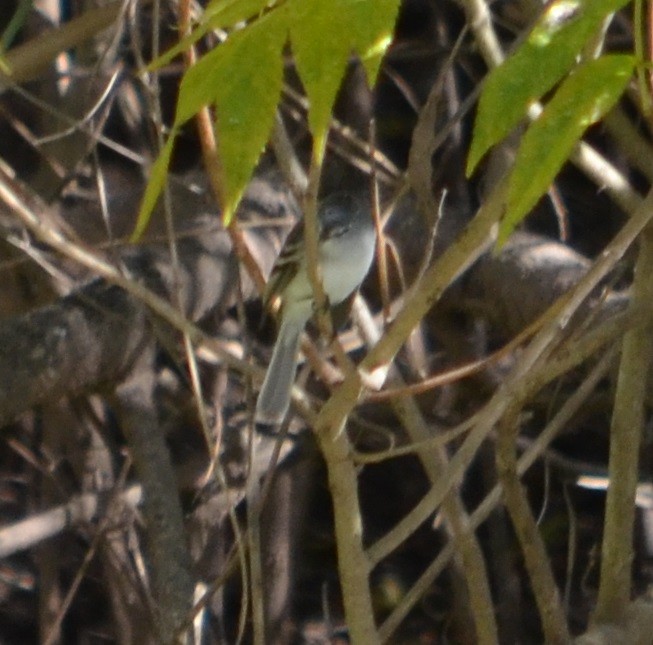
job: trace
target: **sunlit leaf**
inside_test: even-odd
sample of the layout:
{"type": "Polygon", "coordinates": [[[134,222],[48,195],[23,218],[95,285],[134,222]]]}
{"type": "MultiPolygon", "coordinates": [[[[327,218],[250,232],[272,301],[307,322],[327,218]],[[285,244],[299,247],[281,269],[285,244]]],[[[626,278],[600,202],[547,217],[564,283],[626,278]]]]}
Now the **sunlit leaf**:
{"type": "Polygon", "coordinates": [[[190,118],[206,105],[214,105],[216,110],[218,147],[223,169],[223,177],[226,201],[223,205],[223,217],[228,222],[249,179],[269,136],[280,95],[283,69],[282,50],[287,40],[287,21],[285,8],[280,6],[244,29],[233,33],[227,41],[205,56],[185,74],[180,89],[175,122],[178,126],[190,118]]]}
{"type": "Polygon", "coordinates": [[[140,238],[149,223],[153,211],[164,187],[177,132],[173,129],[164,147],[150,170],[150,177],[140,207],[135,229],[131,236],[131,241],[134,242],[140,238]]]}
{"type": "Polygon", "coordinates": [[[467,174],[471,173],[489,148],[505,137],[525,116],[529,105],[538,100],[568,73],[575,64],[577,56],[588,41],[599,29],[606,16],[624,6],[628,0],[558,0],[549,4],[528,37],[511,57],[488,74],[479,103],[472,144],[467,163],[467,174]]]}
{"type": "Polygon", "coordinates": [[[214,28],[225,28],[259,15],[266,9],[270,8],[280,3],[274,0],[212,0],[207,6],[204,15],[204,20],[209,21],[214,28]]]}
{"type": "Polygon", "coordinates": [[[375,82],[382,55],[390,44],[399,4],[398,0],[303,0],[291,0],[289,4],[291,40],[297,68],[310,102],[309,125],[314,137],[323,137],[327,130],[336,96],[347,67],[348,59],[354,52],[360,56],[367,72],[370,85],[375,82]]]}
{"type": "Polygon", "coordinates": [[[258,15],[268,6],[272,4],[269,0],[215,0],[208,5],[195,29],[188,35],[183,38],[174,46],[169,49],[149,64],[146,69],[152,71],[159,69],[186,51],[199,40],[212,30],[229,27],[258,15]]]}
{"type": "MultiPolygon", "coordinates": [[[[230,25],[251,19],[250,23],[234,28],[226,41],[204,56],[185,73],[180,86],[174,125],[176,130],[206,106],[215,108],[217,138],[226,202],[223,206],[223,216],[228,223],[268,139],[280,95],[283,73],[283,51],[290,36],[299,74],[309,97],[309,126],[314,136],[315,149],[322,150],[336,95],[351,55],[355,53],[360,57],[371,84],[375,82],[382,56],[390,44],[400,0],[276,0],[215,0],[207,6],[204,18],[194,34],[166,55],[168,57],[188,46],[208,29],[220,24],[230,25]]],[[[154,205],[162,184],[158,175],[154,186],[148,189],[142,212],[154,205]]]]}
{"type": "Polygon", "coordinates": [[[588,127],[601,119],[620,97],[633,73],[636,58],[626,55],[609,55],[583,64],[563,82],[540,116],[531,125],[523,137],[514,164],[514,169],[510,177],[506,216],[502,222],[499,234],[499,243],[505,241],[515,227],[532,208],[546,191],[562,166],[568,158],[574,146],[588,127]]]}
{"type": "Polygon", "coordinates": [[[188,35],[183,38],[175,45],[159,56],[147,65],[145,71],[150,72],[158,70],[171,62],[176,57],[182,54],[195,44],[199,40],[205,36],[211,29],[210,25],[206,23],[201,23],[188,35]]]}

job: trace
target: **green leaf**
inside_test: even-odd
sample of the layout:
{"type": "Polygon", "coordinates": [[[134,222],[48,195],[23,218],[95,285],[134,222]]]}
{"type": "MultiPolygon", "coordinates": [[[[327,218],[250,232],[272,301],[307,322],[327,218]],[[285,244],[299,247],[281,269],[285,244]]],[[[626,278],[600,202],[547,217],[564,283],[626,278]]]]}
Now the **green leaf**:
{"type": "Polygon", "coordinates": [[[311,131],[317,140],[323,139],[327,131],[335,99],[347,66],[350,55],[355,52],[361,57],[371,85],[375,82],[382,56],[390,44],[399,4],[397,0],[289,0],[291,43],[298,71],[309,99],[310,105],[308,120],[311,131]]]}
{"type": "MultiPolygon", "coordinates": [[[[259,16],[246,26],[233,30],[225,42],[207,54],[185,73],[180,86],[174,125],[176,131],[205,106],[215,106],[218,149],[221,160],[226,201],[223,205],[223,218],[228,223],[268,139],[280,95],[283,75],[283,51],[290,31],[298,69],[310,99],[309,122],[315,141],[315,149],[322,150],[336,95],[350,56],[354,51],[359,54],[371,84],[376,80],[382,55],[390,44],[400,0],[279,0],[275,3],[268,0],[215,0],[209,4],[201,24],[195,32],[165,56],[180,51],[217,24],[230,24],[259,16]]],[[[163,184],[158,175],[147,193],[142,212],[152,208],[163,184]]]]}
{"type": "Polygon", "coordinates": [[[346,0],[343,4],[342,10],[344,11],[351,41],[351,48],[359,57],[366,71],[368,82],[371,87],[375,85],[383,56],[392,42],[400,3],[399,0],[370,0],[366,1],[346,0]]]}
{"type": "Polygon", "coordinates": [[[210,22],[213,28],[225,28],[259,15],[266,9],[271,8],[278,3],[272,0],[212,0],[207,6],[204,15],[203,20],[210,22]]]}
{"type": "Polygon", "coordinates": [[[146,228],[151,218],[152,213],[165,184],[166,179],[174,144],[177,134],[177,130],[173,129],[164,147],[150,170],[150,177],[140,207],[135,228],[130,238],[131,243],[139,240],[146,228]]]}
{"type": "Polygon", "coordinates": [[[211,28],[210,24],[202,22],[192,32],[183,38],[175,45],[159,56],[151,62],[145,68],[145,72],[152,72],[157,70],[170,63],[173,59],[186,51],[209,32],[211,28]]]}
{"type": "Polygon", "coordinates": [[[187,50],[210,31],[216,29],[223,29],[256,16],[260,14],[268,5],[273,4],[268,0],[214,0],[206,8],[196,28],[188,35],[183,38],[175,45],[162,54],[147,66],[146,71],[153,71],[166,65],[173,59],[187,50]]]}
{"type": "MultiPolygon", "coordinates": [[[[218,103],[227,96],[238,94],[243,100],[235,107],[247,109],[247,104],[261,100],[270,104],[269,95],[273,93],[275,108],[280,94],[275,88],[280,84],[276,81],[282,68],[281,51],[287,39],[287,22],[285,9],[281,8],[271,12],[242,30],[234,32],[226,41],[204,56],[185,73],[180,86],[175,121],[175,125],[181,125],[205,106],[218,103]],[[271,74],[270,85],[266,81],[267,74],[271,74]],[[250,93],[248,84],[252,85],[250,93]]],[[[229,117],[239,118],[237,113],[229,117]]]]}
{"type": "Polygon", "coordinates": [[[175,124],[179,126],[207,105],[215,105],[217,118],[216,124],[219,154],[222,162],[226,202],[223,206],[223,218],[228,223],[268,139],[281,91],[283,68],[282,51],[287,41],[287,17],[285,7],[281,6],[262,17],[244,29],[235,32],[221,45],[205,56],[185,74],[180,87],[175,124]]]}
{"type": "Polygon", "coordinates": [[[239,61],[247,61],[241,73],[222,85],[216,104],[218,144],[224,172],[224,184],[227,197],[223,215],[227,225],[237,205],[268,140],[280,98],[283,76],[283,66],[282,51],[288,36],[285,10],[277,9],[250,27],[249,34],[233,54],[232,66],[239,61]]]}
{"type": "Polygon", "coordinates": [[[522,139],[509,182],[506,217],[502,220],[498,243],[503,243],[515,227],[532,208],[546,191],[578,141],[588,127],[601,119],[620,97],[632,75],[636,59],[627,55],[609,55],[583,64],[563,82],[540,116],[531,125],[522,139]]]}
{"type": "Polygon", "coordinates": [[[629,0],[558,0],[549,4],[527,39],[509,59],[488,74],[479,103],[472,144],[467,163],[467,175],[471,174],[488,149],[506,136],[524,117],[530,104],[539,99],[555,85],[573,66],[579,53],[587,41],[597,32],[606,16],[624,6],[629,0]]]}

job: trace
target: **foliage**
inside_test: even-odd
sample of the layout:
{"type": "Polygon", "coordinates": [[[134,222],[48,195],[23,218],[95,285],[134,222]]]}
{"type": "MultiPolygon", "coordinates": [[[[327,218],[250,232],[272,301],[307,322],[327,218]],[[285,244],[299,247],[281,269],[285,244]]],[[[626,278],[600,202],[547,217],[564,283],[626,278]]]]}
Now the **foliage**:
{"type": "MultiPolygon", "coordinates": [[[[144,230],[164,183],[174,139],[180,127],[206,105],[215,107],[218,147],[223,169],[223,186],[226,202],[222,205],[224,222],[228,224],[268,138],[281,92],[284,47],[290,39],[299,74],[310,102],[309,123],[317,151],[323,148],[334,101],[351,53],[356,52],[364,65],[370,84],[374,84],[383,54],[390,43],[399,4],[398,0],[336,0],[326,3],[321,0],[288,0],[269,6],[259,0],[217,0],[209,5],[202,21],[182,46],[187,46],[213,28],[232,26],[228,39],[200,60],[185,73],[180,89],[175,120],[170,138],[152,170],[151,177],[140,211],[135,236],[144,230]],[[233,27],[248,19],[246,27],[233,27]]],[[[181,50],[179,45],[171,53],[176,54],[181,50]]]]}
{"type": "Polygon", "coordinates": [[[522,45],[501,65],[489,73],[480,98],[473,139],[467,162],[467,173],[471,174],[488,150],[509,134],[527,115],[529,109],[558,83],[567,76],[523,138],[511,176],[508,202],[499,235],[499,243],[503,242],[544,193],[587,127],[599,120],[614,104],[622,93],[633,71],[634,58],[626,56],[609,56],[583,64],[576,70],[577,59],[590,39],[596,35],[606,17],[626,4],[626,0],[604,0],[586,3],[579,0],[559,0],[548,6],[522,45]]]}
{"type": "Polygon", "coordinates": [[[634,66],[634,57],[626,55],[607,55],[582,65],[563,82],[543,112],[528,129],[521,142],[510,179],[506,213],[500,233],[499,243],[503,242],[514,228],[533,207],[548,188],[558,171],[568,158],[575,144],[589,126],[600,120],[619,98],[632,74],[634,66]]]}
{"type": "MultiPolygon", "coordinates": [[[[1,452],[0,551],[4,561],[2,631],[18,642],[103,639],[160,642],[193,622],[205,642],[281,642],[281,630],[296,640],[326,639],[342,625],[351,643],[398,642],[571,642],[570,630],[605,630],[604,642],[649,642],[653,605],[636,617],[630,599],[652,582],[634,518],[636,494],[645,499],[649,478],[639,447],[649,415],[653,246],[653,151],[645,108],[634,102],[604,122],[604,135],[578,145],[579,139],[617,103],[637,64],[643,73],[638,92],[651,92],[644,49],[616,54],[611,36],[643,32],[625,11],[612,18],[621,1],[585,0],[549,3],[532,31],[530,3],[405,1],[400,38],[391,52],[370,113],[379,125],[372,142],[337,124],[324,189],[345,177],[353,188],[378,179],[391,282],[384,285],[383,252],[358,304],[392,312],[392,322],[378,331],[367,325],[368,340],[378,340],[315,407],[326,389],[300,377],[295,393],[304,395],[290,434],[255,432],[248,420],[266,352],[240,306],[259,297],[253,281],[236,278],[251,265],[232,252],[239,242],[264,264],[278,253],[276,225],[258,236],[223,230],[207,212],[202,182],[171,181],[169,210],[190,216],[173,240],[151,227],[141,248],[123,244],[144,187],[134,160],[156,158],[141,212],[151,212],[163,188],[179,131],[205,105],[213,111],[229,215],[266,142],[280,95],[290,156],[313,157],[305,216],[309,222],[333,101],[350,55],[357,52],[373,82],[395,18],[396,3],[346,0],[211,0],[190,34],[148,68],[160,67],[204,37],[225,39],[184,74],[168,68],[162,83],[181,84],[177,107],[147,74],[137,95],[131,67],[177,16],[149,11],[141,0],[132,15],[121,1],[78,15],[56,29],[20,34],[21,43],[2,55],[11,78],[0,99],[4,146],[0,171],[2,296],[0,302],[0,415],[8,449],[1,452]],[[467,171],[514,129],[525,123],[510,177],[489,188],[475,214],[476,183],[464,181],[464,133],[468,131],[469,70],[494,65],[515,33],[520,44],[485,84],[467,171]],[[551,212],[547,201],[498,255],[485,252],[499,220],[504,241],[570,158],[580,172],[563,173],[555,191],[569,210],[554,212],[571,236],[563,243],[548,236],[551,212]],[[281,89],[289,53],[312,101],[308,118],[281,89]],[[142,133],[159,111],[175,114],[171,133],[161,150],[144,149],[142,133]],[[453,184],[441,221],[424,217],[422,206],[453,184]],[[603,492],[583,490],[585,474],[609,489],[603,518],[603,492]],[[399,364],[379,395],[369,392],[399,355],[399,364]],[[93,67],[74,48],[94,35],[93,67]],[[69,74],[50,64],[66,51],[69,74]],[[395,290],[394,268],[400,268],[406,292],[395,290]],[[371,146],[378,172],[369,171],[371,146]],[[217,483],[205,470],[212,459],[217,483]],[[513,28],[493,35],[495,24],[513,28]]],[[[288,183],[258,172],[243,205],[244,218],[270,214],[285,222],[297,215],[288,183]]],[[[361,86],[341,98],[357,120],[361,86]]],[[[306,351],[311,367],[321,376],[331,360],[306,351]]],[[[194,177],[200,161],[189,156],[185,165],[194,177]]],[[[14,1],[0,19],[12,21],[14,1]]]]}

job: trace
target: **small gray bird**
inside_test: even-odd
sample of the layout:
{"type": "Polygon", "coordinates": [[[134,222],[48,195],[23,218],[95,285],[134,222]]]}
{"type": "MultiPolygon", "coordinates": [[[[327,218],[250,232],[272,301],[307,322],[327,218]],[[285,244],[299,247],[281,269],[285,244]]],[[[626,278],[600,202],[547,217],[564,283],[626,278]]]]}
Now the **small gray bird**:
{"type": "MultiPolygon", "coordinates": [[[[313,292],[308,273],[302,220],[291,231],[274,265],[264,296],[266,307],[278,297],[281,301],[280,326],[270,363],[256,404],[255,419],[257,423],[271,425],[281,423],[289,407],[291,390],[294,381],[301,335],[314,310],[313,292]]],[[[363,200],[349,193],[339,192],[328,196],[319,206],[317,215],[319,232],[318,255],[324,291],[331,306],[342,302],[359,287],[370,267],[375,253],[375,230],[369,209],[363,200]]]]}

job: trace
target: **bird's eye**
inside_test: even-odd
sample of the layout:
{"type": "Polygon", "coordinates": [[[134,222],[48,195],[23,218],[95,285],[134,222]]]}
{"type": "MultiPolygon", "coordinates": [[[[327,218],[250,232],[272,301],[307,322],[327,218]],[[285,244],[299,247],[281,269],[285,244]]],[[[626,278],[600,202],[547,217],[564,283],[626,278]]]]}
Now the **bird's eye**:
{"type": "Polygon", "coordinates": [[[350,229],[350,225],[347,223],[339,225],[332,227],[326,231],[326,237],[330,238],[334,238],[339,237],[343,235],[350,229]]]}

